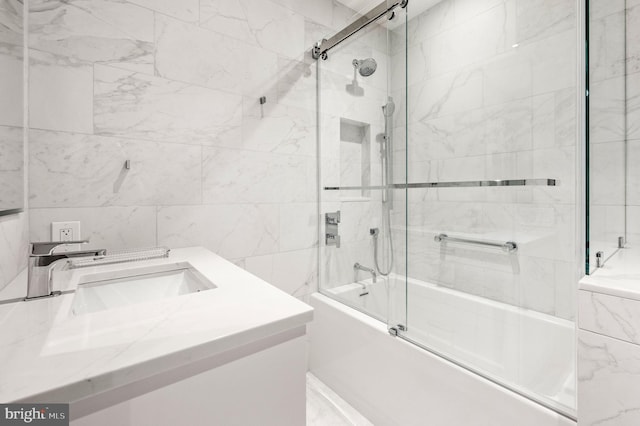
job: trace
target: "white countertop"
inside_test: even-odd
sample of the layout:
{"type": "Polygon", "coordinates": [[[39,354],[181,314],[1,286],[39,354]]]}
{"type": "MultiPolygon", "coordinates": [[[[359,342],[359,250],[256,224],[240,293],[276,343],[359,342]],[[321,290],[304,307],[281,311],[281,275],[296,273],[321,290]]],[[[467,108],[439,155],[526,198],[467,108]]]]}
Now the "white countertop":
{"type": "Polygon", "coordinates": [[[616,296],[629,299],[640,300],[640,249],[634,248],[625,248],[620,250],[608,260],[603,267],[597,269],[593,274],[586,276],[580,280],[579,289],[592,292],[616,296]]]}
{"type": "MultiPolygon", "coordinates": [[[[312,319],[312,308],[209,251],[198,247],[172,250],[170,258],[99,267],[100,270],[134,268],[146,265],[187,261],[216,285],[216,289],[76,316],[69,313],[74,293],[34,301],[0,304],[0,402],[22,401],[37,402],[70,402],[156,375],[219,353],[304,325],[312,319]]],[[[61,290],[69,290],[80,275],[95,271],[95,267],[65,272],[69,279],[61,290]]]]}

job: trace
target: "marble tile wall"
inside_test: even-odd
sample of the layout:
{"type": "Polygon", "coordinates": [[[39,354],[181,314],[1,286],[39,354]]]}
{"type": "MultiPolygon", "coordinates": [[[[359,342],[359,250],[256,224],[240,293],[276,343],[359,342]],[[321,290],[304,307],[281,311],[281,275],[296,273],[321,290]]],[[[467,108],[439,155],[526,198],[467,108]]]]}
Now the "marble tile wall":
{"type": "Polygon", "coordinates": [[[602,293],[582,290],[579,291],[578,370],[578,419],[580,425],[636,425],[640,420],[640,412],[637,395],[640,391],[640,381],[637,376],[640,372],[640,328],[638,327],[640,315],[640,302],[635,295],[628,298],[615,294],[606,294],[609,290],[606,284],[601,287],[602,293]]]}
{"type": "MultiPolygon", "coordinates": [[[[0,145],[0,208],[15,208],[18,203],[22,204],[25,197],[23,189],[24,167],[23,140],[24,142],[23,73],[24,49],[23,4],[22,0],[6,0],[0,3],[0,75],[0,145]]],[[[26,212],[12,215],[0,217],[0,291],[8,284],[26,267],[28,244],[28,218],[26,212]]]]}
{"type": "Polygon", "coordinates": [[[232,2],[215,0],[156,1],[138,0],[31,0],[29,16],[30,86],[30,237],[35,240],[49,240],[51,220],[81,220],[84,237],[90,237],[94,246],[110,248],[164,245],[175,247],[199,245],[209,248],[290,293],[303,298],[316,289],[318,237],[316,160],[315,65],[307,53],[314,42],[342,27],[354,13],[333,0],[241,0],[232,2]],[[131,169],[123,167],[126,160],[131,160],[131,169]],[[257,100],[266,95],[265,106],[257,100]]]}
{"type": "MultiPolygon", "coordinates": [[[[396,126],[404,126],[404,116],[408,121],[408,153],[397,144],[397,158],[409,157],[407,174],[410,182],[532,178],[553,178],[559,181],[558,187],[504,188],[450,188],[407,191],[407,210],[395,209],[395,221],[402,224],[407,214],[409,231],[407,253],[400,253],[403,262],[408,255],[409,276],[568,319],[574,318],[572,302],[577,276],[575,221],[576,177],[576,13],[574,0],[531,1],[523,0],[446,0],[418,16],[411,16],[408,25],[408,112],[401,108],[396,126]],[[453,245],[443,250],[432,238],[440,232],[486,240],[518,242],[518,254],[510,256],[480,248],[453,245]]],[[[391,53],[393,64],[402,63],[403,47],[401,34],[394,37],[397,45],[391,53]]],[[[402,97],[404,92],[399,80],[393,89],[394,96],[402,97]]],[[[404,204],[404,194],[397,193],[396,207],[404,204]]]]}
{"type": "Polygon", "coordinates": [[[640,77],[640,2],[634,0],[627,2],[626,25],[626,40],[627,52],[626,59],[627,63],[626,88],[627,136],[628,143],[627,150],[627,177],[626,196],[627,238],[632,245],[640,241],[640,228],[638,220],[640,209],[640,170],[638,166],[640,158],[640,77]]]}
{"type": "Polygon", "coordinates": [[[626,135],[625,101],[626,97],[625,80],[625,3],[616,1],[590,0],[590,130],[590,212],[590,264],[595,266],[595,253],[602,250],[607,257],[615,251],[618,237],[626,235],[625,216],[625,179],[626,135]]]}
{"type": "MultiPolygon", "coordinates": [[[[636,219],[640,200],[637,183],[640,179],[637,164],[640,142],[638,130],[639,115],[640,69],[638,65],[640,38],[638,27],[640,20],[640,4],[636,1],[623,2],[615,1],[591,0],[591,62],[591,163],[590,167],[592,187],[590,212],[593,253],[600,250],[605,251],[605,258],[616,250],[618,236],[625,236],[631,245],[640,239],[640,228],[636,219]]],[[[591,264],[596,263],[592,257],[591,264]]]]}
{"type": "MultiPolygon", "coordinates": [[[[390,77],[390,69],[387,39],[387,28],[375,24],[331,51],[327,60],[318,62],[320,91],[319,108],[321,118],[320,131],[321,187],[382,185],[381,135],[384,131],[384,116],[381,108],[388,102],[387,82],[390,77]],[[373,58],[377,64],[375,73],[365,78],[354,72],[353,59],[373,58]]],[[[386,230],[383,225],[381,190],[372,190],[327,191],[321,190],[321,209],[322,213],[341,211],[340,231],[341,247],[324,246],[321,255],[320,284],[322,288],[330,288],[354,282],[354,267],[355,262],[374,269],[373,244],[370,229],[377,228],[381,231],[380,241],[385,240],[386,230]]],[[[382,249],[379,259],[383,267],[388,264],[382,249]]],[[[358,278],[372,278],[362,272],[358,278]]]]}

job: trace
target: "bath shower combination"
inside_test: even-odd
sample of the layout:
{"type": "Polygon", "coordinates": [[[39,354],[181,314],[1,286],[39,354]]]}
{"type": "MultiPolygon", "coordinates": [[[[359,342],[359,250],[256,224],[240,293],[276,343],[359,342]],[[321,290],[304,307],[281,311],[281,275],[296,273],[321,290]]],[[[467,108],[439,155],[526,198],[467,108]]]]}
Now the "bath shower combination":
{"type": "MultiPolygon", "coordinates": [[[[565,291],[574,263],[561,238],[574,230],[567,221],[543,221],[538,212],[548,212],[548,218],[564,211],[548,205],[559,201],[569,213],[574,189],[558,179],[566,173],[572,121],[549,123],[549,144],[561,141],[563,155],[550,166],[538,167],[548,151],[532,154],[531,103],[540,96],[572,99],[570,66],[554,69],[560,58],[542,47],[558,43],[570,31],[530,39],[542,61],[528,71],[533,82],[527,97],[520,89],[520,67],[504,69],[505,53],[514,64],[526,58],[511,51],[511,44],[496,52],[490,41],[502,37],[499,28],[500,8],[483,9],[474,1],[412,2],[413,18],[408,12],[408,1],[389,0],[363,12],[348,25],[310,48],[318,68],[318,164],[321,188],[319,215],[332,215],[338,207],[344,210],[342,249],[329,248],[319,255],[321,297],[313,298],[321,318],[326,309],[327,341],[336,346],[335,362],[311,361],[312,368],[333,384],[368,382],[368,377],[357,376],[357,362],[344,365],[347,342],[354,342],[354,352],[369,346],[371,317],[380,321],[380,353],[388,355],[385,345],[398,349],[398,358],[406,359],[406,345],[394,345],[388,333],[431,353],[414,365],[394,365],[393,374],[404,374],[412,384],[419,371],[441,371],[441,366],[431,369],[434,354],[463,368],[458,382],[486,380],[509,390],[511,402],[534,401],[521,407],[527,419],[533,411],[574,418],[576,397],[574,314],[565,291]],[[482,29],[491,37],[467,40],[469,24],[482,29]],[[562,73],[562,87],[544,87],[544,77],[562,73]],[[471,68],[487,63],[486,76],[499,83],[488,85],[471,68]],[[355,330],[346,340],[333,331],[337,324],[355,330]],[[346,305],[344,318],[337,322],[333,316],[346,305]],[[562,142],[554,129],[562,124],[562,142]],[[431,26],[435,21],[448,28],[431,26]]],[[[416,381],[417,387],[399,386],[380,399],[388,383],[378,388],[358,387],[356,399],[375,407],[384,406],[384,401],[402,394],[402,401],[431,400],[443,390],[439,383],[426,393],[427,383],[416,381]]],[[[414,424],[415,417],[404,423],[398,420],[398,409],[390,413],[370,413],[381,423],[414,424]]],[[[338,231],[325,221],[325,246],[337,248],[338,231]]],[[[511,25],[534,25],[524,17],[506,17],[511,25]]],[[[433,424],[465,424],[469,422],[433,420],[433,424]]],[[[556,424],[533,420],[528,426],[556,424]]],[[[411,408],[422,413],[422,402],[411,408]]],[[[569,116],[570,103],[562,106],[569,116]]],[[[481,406],[475,415],[486,415],[481,406]]],[[[500,424],[492,420],[477,423],[500,424]]]]}

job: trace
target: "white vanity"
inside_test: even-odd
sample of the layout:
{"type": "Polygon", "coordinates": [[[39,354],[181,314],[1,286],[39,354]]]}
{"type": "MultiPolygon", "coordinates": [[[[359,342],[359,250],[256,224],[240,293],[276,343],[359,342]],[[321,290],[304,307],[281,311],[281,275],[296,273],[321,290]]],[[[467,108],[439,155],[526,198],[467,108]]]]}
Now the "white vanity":
{"type": "Polygon", "coordinates": [[[54,284],[63,295],[24,302],[0,304],[0,402],[70,402],[71,425],[234,425],[299,425],[305,423],[306,324],[312,320],[312,308],[203,248],[174,249],[168,258],[83,268],[62,272],[54,284]]]}

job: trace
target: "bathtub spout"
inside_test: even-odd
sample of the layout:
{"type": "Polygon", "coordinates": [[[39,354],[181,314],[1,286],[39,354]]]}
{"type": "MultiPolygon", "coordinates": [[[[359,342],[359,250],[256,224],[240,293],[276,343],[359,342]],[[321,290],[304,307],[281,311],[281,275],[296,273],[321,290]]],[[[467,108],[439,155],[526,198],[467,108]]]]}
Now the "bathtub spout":
{"type": "MultiPolygon", "coordinates": [[[[372,283],[376,283],[377,279],[377,275],[374,269],[363,266],[360,264],[356,262],[353,267],[354,269],[354,282],[358,282],[358,270],[370,273],[372,276],[372,283]]],[[[360,284],[364,287],[362,288],[365,289],[365,284],[360,284]]]]}

